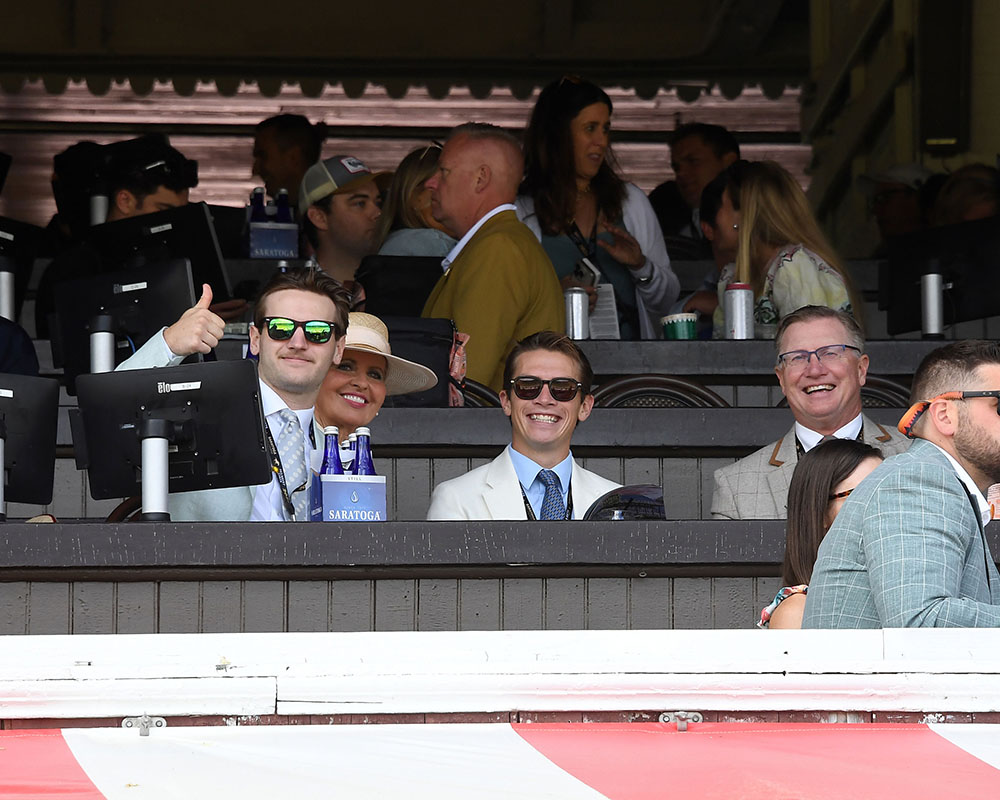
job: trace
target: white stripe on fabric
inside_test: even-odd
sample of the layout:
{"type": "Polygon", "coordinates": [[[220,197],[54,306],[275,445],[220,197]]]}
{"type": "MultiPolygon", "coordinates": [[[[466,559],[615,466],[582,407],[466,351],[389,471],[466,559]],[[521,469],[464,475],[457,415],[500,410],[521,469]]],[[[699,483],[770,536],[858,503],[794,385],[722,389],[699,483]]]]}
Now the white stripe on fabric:
{"type": "Polygon", "coordinates": [[[594,800],[606,797],[562,770],[522,739],[508,723],[475,724],[201,727],[153,729],[148,737],[140,737],[137,731],[120,729],[67,729],[62,733],[77,760],[108,800],[157,800],[212,797],[263,798],[324,795],[355,798],[432,798],[443,800],[487,800],[525,796],[537,799],[594,800]]]}
{"type": "Polygon", "coordinates": [[[931,730],[958,747],[995,768],[1000,769],[1000,735],[998,735],[998,726],[993,724],[971,723],[934,723],[927,725],[931,730]]]}

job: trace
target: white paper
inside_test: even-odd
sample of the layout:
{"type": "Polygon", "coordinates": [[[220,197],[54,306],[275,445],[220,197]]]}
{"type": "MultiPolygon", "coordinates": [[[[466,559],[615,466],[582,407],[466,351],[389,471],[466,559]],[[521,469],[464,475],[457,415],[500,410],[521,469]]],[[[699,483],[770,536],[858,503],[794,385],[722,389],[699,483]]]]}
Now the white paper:
{"type": "Polygon", "coordinates": [[[613,285],[609,283],[604,283],[596,285],[597,295],[597,302],[589,317],[589,330],[591,339],[617,340],[621,338],[615,297],[613,285]]]}

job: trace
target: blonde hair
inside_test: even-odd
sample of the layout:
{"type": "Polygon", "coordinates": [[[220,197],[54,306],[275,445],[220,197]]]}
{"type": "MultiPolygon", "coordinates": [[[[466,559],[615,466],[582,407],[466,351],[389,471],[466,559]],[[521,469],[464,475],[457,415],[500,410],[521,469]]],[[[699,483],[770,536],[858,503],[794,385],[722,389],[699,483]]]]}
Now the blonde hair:
{"type": "Polygon", "coordinates": [[[382,206],[382,212],[376,223],[375,239],[377,252],[391,231],[403,228],[426,228],[427,226],[420,214],[413,208],[411,201],[421,186],[436,170],[442,147],[435,143],[410,152],[400,163],[385,194],[382,206]]]}
{"type": "Polygon", "coordinates": [[[771,250],[793,244],[801,244],[814,253],[840,275],[849,296],[854,316],[860,320],[861,308],[860,301],[849,275],[843,267],[836,253],[817,223],[803,191],[790,173],[772,160],[756,162],[738,162],[731,167],[728,190],[734,208],[741,212],[736,263],[737,281],[750,284],[758,298],[762,292],[771,250]]]}

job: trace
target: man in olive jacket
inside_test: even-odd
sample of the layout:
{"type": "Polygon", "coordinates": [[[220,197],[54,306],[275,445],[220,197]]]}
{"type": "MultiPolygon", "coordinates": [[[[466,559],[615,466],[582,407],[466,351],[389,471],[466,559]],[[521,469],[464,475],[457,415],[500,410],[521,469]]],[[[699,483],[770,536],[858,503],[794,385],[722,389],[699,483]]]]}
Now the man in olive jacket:
{"type": "Polygon", "coordinates": [[[513,203],[523,171],[523,158],[517,140],[498,127],[481,123],[468,123],[454,129],[440,156],[437,172],[425,182],[431,193],[432,213],[459,241],[442,263],[445,270],[424,306],[422,317],[452,319],[459,331],[469,334],[467,377],[500,391],[506,355],[518,341],[541,330],[565,331],[563,294],[552,264],[530,229],[518,221],[513,203]]]}

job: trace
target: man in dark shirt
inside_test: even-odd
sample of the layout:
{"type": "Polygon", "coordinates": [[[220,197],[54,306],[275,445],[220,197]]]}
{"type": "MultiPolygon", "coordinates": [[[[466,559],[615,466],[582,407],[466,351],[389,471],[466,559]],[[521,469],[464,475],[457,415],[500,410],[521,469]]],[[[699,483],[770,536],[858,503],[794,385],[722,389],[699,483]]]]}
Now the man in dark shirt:
{"type": "MultiPolygon", "coordinates": [[[[157,212],[187,204],[190,189],[197,185],[197,162],[187,159],[161,137],[148,136],[107,145],[104,149],[104,171],[109,201],[108,222],[157,212]]],[[[84,243],[59,254],[49,265],[41,279],[37,293],[35,312],[36,334],[38,338],[49,338],[54,310],[55,286],[59,283],[98,274],[121,265],[106,265],[93,247],[84,243]]]]}
{"type": "Polygon", "coordinates": [[[702,191],[708,183],[726,167],[740,157],[739,146],[732,134],[722,126],[699,123],[689,123],[678,128],[671,137],[671,165],[676,177],[657,186],[648,197],[656,213],[670,251],[672,239],[676,252],[679,238],[689,243],[681,257],[712,258],[711,251],[699,225],[699,208],[702,191]]]}

